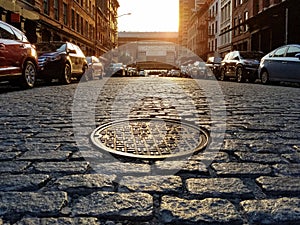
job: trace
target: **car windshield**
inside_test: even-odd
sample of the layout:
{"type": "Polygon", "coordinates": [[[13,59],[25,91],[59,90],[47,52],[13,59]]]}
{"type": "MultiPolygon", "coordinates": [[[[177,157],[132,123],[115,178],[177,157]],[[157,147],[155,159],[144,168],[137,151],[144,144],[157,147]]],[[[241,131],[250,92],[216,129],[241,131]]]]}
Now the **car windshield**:
{"type": "Polygon", "coordinates": [[[111,66],[115,67],[122,67],[124,65],[121,63],[116,63],[111,66]]]}
{"type": "Polygon", "coordinates": [[[66,45],[68,44],[59,42],[57,43],[40,43],[36,44],[36,49],[37,47],[38,52],[42,53],[49,52],[61,52],[66,51],[66,45]]]}
{"type": "Polygon", "coordinates": [[[240,55],[242,59],[255,59],[259,60],[263,57],[263,53],[257,52],[240,52],[240,55]]]}

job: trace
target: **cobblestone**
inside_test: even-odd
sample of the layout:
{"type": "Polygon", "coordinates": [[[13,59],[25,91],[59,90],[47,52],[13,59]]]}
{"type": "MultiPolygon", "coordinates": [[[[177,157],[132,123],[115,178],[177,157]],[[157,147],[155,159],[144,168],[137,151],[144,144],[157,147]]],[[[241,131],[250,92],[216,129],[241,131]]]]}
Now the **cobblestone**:
{"type": "Polygon", "coordinates": [[[217,82],[221,89],[221,94],[214,89],[208,90],[215,82],[211,80],[199,80],[172,78],[139,77],[105,79],[86,82],[88,92],[84,95],[73,95],[79,88],[78,84],[41,86],[28,90],[20,90],[0,87],[0,225],[90,224],[105,225],[216,225],[299,224],[300,174],[299,105],[300,99],[299,88],[230,82],[217,82]],[[189,121],[210,131],[213,140],[220,140],[219,145],[209,144],[206,149],[186,157],[159,161],[118,157],[92,145],[89,138],[90,134],[97,126],[118,120],[129,118],[140,118],[173,119],[189,121]],[[73,111],[76,97],[81,99],[82,106],[77,111],[73,111]],[[95,115],[92,119],[88,116],[90,103],[96,101],[92,111],[95,115]],[[220,96],[225,101],[225,106],[218,101],[207,97],[220,96]],[[99,90],[98,82],[104,82],[104,86],[99,90]],[[92,98],[97,91],[97,99],[92,98]]]}
{"type": "Polygon", "coordinates": [[[92,216],[106,218],[128,219],[139,220],[147,219],[153,217],[153,200],[151,195],[144,193],[125,193],[103,192],[95,192],[88,196],[80,198],[73,208],[72,213],[76,216],[92,216]]]}
{"type": "Polygon", "coordinates": [[[50,215],[55,216],[59,215],[62,208],[68,201],[67,194],[64,192],[47,192],[43,193],[27,192],[0,192],[0,216],[4,216],[6,218],[11,218],[15,217],[19,214],[21,215],[25,214],[33,216],[41,216],[50,215]]]}
{"type": "Polygon", "coordinates": [[[0,191],[20,191],[37,190],[42,186],[49,180],[50,180],[50,175],[32,174],[30,175],[0,175],[0,191]]]}
{"type": "Polygon", "coordinates": [[[277,164],[273,166],[274,169],[276,174],[283,176],[300,176],[300,164],[296,164],[294,163],[292,164],[277,164]]]}
{"type": "Polygon", "coordinates": [[[71,152],[56,151],[42,150],[44,151],[38,150],[40,151],[29,151],[25,152],[22,156],[18,157],[18,160],[29,161],[64,161],[70,156],[71,152]]]}
{"type": "Polygon", "coordinates": [[[254,196],[251,190],[247,188],[247,186],[243,183],[241,179],[235,178],[192,178],[186,180],[187,189],[189,193],[194,195],[198,195],[202,197],[211,197],[228,198],[232,197],[233,198],[250,198],[254,196]]]}
{"type": "Polygon", "coordinates": [[[81,175],[76,174],[76,175],[65,176],[57,179],[53,184],[51,187],[51,189],[69,192],[72,193],[82,193],[80,194],[87,192],[100,190],[109,191],[113,191],[114,187],[114,181],[117,177],[113,175],[93,174],[79,174],[81,175]]]}
{"type": "Polygon", "coordinates": [[[202,200],[187,200],[176,197],[168,196],[163,196],[160,211],[160,215],[165,223],[172,224],[183,224],[189,222],[193,224],[242,224],[242,221],[234,205],[227,200],[216,198],[209,198],[202,200]]]}
{"type": "Polygon", "coordinates": [[[299,194],[300,192],[300,177],[294,177],[296,178],[290,177],[267,177],[263,176],[256,179],[257,183],[261,186],[263,190],[274,195],[283,195],[290,196],[294,194],[299,194]]]}
{"type": "Polygon", "coordinates": [[[192,161],[159,161],[155,162],[155,167],[162,173],[170,174],[171,173],[175,173],[179,171],[184,172],[192,172],[205,174],[209,172],[208,171],[207,167],[204,163],[194,160],[190,160],[192,161]]]}
{"type": "Polygon", "coordinates": [[[128,163],[114,162],[112,163],[102,163],[92,164],[92,169],[99,173],[108,174],[122,174],[127,175],[134,174],[141,175],[146,174],[150,174],[151,168],[149,164],[145,164],[139,163],[141,164],[133,163],[128,163]]]}
{"type": "Polygon", "coordinates": [[[89,164],[88,162],[40,162],[42,163],[38,163],[34,164],[34,169],[39,173],[44,173],[51,174],[55,173],[64,174],[70,174],[83,173],[87,171],[89,164]]]}
{"type": "Polygon", "coordinates": [[[256,163],[269,164],[282,163],[284,162],[282,158],[277,154],[269,154],[259,153],[241,152],[236,152],[235,155],[241,160],[245,162],[252,162],[256,163]]]}
{"type": "Polygon", "coordinates": [[[180,177],[178,176],[152,176],[138,177],[126,176],[128,177],[123,177],[119,183],[119,187],[118,190],[122,192],[140,192],[161,193],[167,194],[172,193],[178,193],[182,192],[182,181],[180,177]]]}
{"type": "Polygon", "coordinates": [[[73,218],[62,217],[58,218],[25,218],[18,222],[13,225],[97,225],[101,224],[99,223],[97,218],[73,218]]]}
{"type": "Polygon", "coordinates": [[[234,176],[239,175],[237,176],[253,177],[258,176],[271,174],[272,171],[270,166],[256,163],[242,163],[232,162],[230,163],[214,163],[212,164],[212,168],[216,170],[217,175],[221,175],[234,176]]]}
{"type": "Polygon", "coordinates": [[[16,173],[20,173],[24,172],[27,167],[32,163],[28,162],[25,162],[5,161],[0,163],[0,174],[3,173],[10,173],[14,174],[16,173]]]}
{"type": "Polygon", "coordinates": [[[241,202],[242,209],[244,210],[251,225],[252,224],[300,224],[300,198],[278,198],[280,199],[275,199],[253,200],[248,200],[241,202]]]}

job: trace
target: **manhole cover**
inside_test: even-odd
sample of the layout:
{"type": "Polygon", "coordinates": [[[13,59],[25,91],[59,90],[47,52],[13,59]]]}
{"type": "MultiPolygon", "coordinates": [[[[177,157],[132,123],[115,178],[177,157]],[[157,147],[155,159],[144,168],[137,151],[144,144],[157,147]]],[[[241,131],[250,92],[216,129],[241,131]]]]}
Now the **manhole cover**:
{"type": "Polygon", "coordinates": [[[103,125],[95,129],[91,135],[91,139],[93,143],[100,148],[111,153],[129,157],[149,159],[159,159],[189,155],[204,149],[208,143],[209,136],[207,131],[191,124],[175,120],[145,119],[136,119],[132,120],[117,121],[103,125]]]}

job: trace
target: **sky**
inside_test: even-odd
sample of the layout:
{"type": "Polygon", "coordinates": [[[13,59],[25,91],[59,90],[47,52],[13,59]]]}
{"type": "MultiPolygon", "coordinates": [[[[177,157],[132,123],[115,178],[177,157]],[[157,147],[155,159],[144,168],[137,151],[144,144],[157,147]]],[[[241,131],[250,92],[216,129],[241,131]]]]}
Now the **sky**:
{"type": "Polygon", "coordinates": [[[127,31],[136,31],[140,32],[159,31],[178,32],[179,10],[179,0],[118,0],[120,6],[118,10],[118,32],[127,31]],[[123,14],[131,13],[131,15],[123,15],[123,14]]]}

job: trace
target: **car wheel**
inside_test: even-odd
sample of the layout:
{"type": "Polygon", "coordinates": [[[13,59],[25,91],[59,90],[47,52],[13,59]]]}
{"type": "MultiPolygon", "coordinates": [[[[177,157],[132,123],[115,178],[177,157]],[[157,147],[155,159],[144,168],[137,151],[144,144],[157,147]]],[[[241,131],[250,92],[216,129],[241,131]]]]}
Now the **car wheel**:
{"type": "Polygon", "coordinates": [[[236,78],[237,82],[242,83],[240,82],[244,82],[244,78],[243,69],[242,67],[238,67],[237,70],[236,74],[236,78]]]}
{"type": "Polygon", "coordinates": [[[219,77],[219,80],[224,81],[226,80],[225,75],[225,69],[222,69],[219,77]]]}
{"type": "Polygon", "coordinates": [[[82,70],[83,71],[81,75],[79,76],[77,80],[86,81],[90,80],[92,78],[89,76],[88,69],[87,65],[85,65],[82,70]]]}
{"type": "Polygon", "coordinates": [[[94,69],[91,69],[88,74],[88,79],[90,80],[94,80],[94,72],[95,74],[94,69]]]}
{"type": "Polygon", "coordinates": [[[64,69],[61,79],[61,82],[64,84],[70,84],[71,82],[72,75],[71,70],[71,68],[69,64],[67,63],[66,62],[64,69]]]}
{"type": "Polygon", "coordinates": [[[34,63],[30,61],[26,61],[24,65],[23,71],[22,74],[21,82],[21,86],[25,88],[33,88],[35,84],[37,75],[37,71],[36,67],[34,63]]]}
{"type": "Polygon", "coordinates": [[[269,75],[267,71],[263,71],[261,74],[261,83],[264,84],[268,84],[269,82],[269,75]]]}

